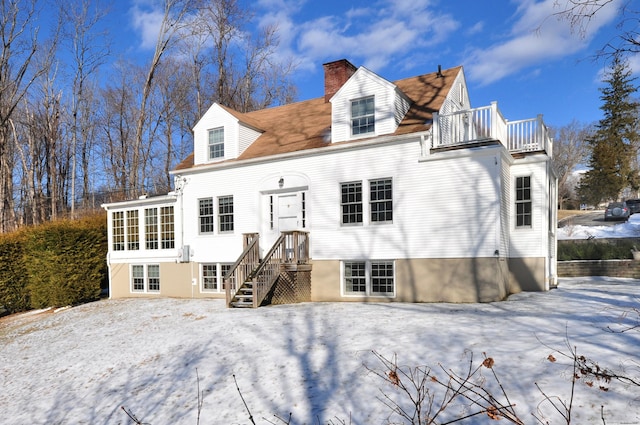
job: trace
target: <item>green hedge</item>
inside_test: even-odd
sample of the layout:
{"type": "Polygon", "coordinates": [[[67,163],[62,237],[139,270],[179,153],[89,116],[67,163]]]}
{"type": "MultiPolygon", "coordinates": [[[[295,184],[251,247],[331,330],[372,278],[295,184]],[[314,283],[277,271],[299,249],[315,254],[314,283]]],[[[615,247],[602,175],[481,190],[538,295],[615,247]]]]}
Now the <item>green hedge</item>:
{"type": "Polygon", "coordinates": [[[105,216],[101,214],[91,217],[73,221],[60,221],[22,230],[14,235],[7,235],[0,240],[0,305],[4,305],[9,312],[23,311],[29,308],[39,308],[72,305],[99,299],[101,288],[107,278],[106,256],[107,252],[107,229],[105,216]]]}
{"type": "Polygon", "coordinates": [[[558,241],[558,252],[557,257],[559,261],[580,260],[601,260],[624,259],[632,259],[633,257],[631,252],[634,247],[640,248],[640,240],[637,238],[612,238],[610,239],[572,240],[566,240],[558,241]]]}
{"type": "Polygon", "coordinates": [[[28,282],[24,259],[24,252],[25,232],[20,231],[9,234],[4,234],[0,235],[0,306],[4,307],[8,313],[12,313],[26,310],[30,308],[30,299],[27,287],[28,282]]]}

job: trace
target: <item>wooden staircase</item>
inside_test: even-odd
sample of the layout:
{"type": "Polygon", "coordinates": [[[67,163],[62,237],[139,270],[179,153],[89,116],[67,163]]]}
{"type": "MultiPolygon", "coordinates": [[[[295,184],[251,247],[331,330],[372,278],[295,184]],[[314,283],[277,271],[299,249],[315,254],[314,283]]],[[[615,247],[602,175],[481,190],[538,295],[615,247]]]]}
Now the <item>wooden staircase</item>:
{"type": "Polygon", "coordinates": [[[273,245],[264,258],[260,260],[259,233],[244,234],[244,251],[224,277],[224,282],[227,306],[239,308],[256,308],[262,305],[275,284],[278,280],[283,267],[290,264],[306,264],[309,258],[308,243],[308,232],[294,231],[290,232],[283,232],[273,245]]]}

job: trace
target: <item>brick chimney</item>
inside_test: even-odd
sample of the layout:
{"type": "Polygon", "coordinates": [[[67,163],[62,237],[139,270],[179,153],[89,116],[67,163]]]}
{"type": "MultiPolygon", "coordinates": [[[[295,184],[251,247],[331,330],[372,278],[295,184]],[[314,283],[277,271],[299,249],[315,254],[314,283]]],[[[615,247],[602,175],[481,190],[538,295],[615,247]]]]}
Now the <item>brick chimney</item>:
{"type": "Polygon", "coordinates": [[[346,59],[342,59],[336,61],[323,64],[324,72],[325,102],[328,102],[331,98],[356,71],[358,69],[346,59]]]}

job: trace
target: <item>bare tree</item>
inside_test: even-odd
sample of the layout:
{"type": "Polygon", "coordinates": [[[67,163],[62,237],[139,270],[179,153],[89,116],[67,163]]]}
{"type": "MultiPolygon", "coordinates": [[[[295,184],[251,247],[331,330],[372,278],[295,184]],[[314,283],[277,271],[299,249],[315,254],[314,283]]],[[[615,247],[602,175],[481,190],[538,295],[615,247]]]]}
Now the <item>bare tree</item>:
{"type": "Polygon", "coordinates": [[[206,48],[208,40],[206,34],[208,32],[200,28],[198,20],[195,20],[191,26],[192,31],[180,44],[180,54],[185,58],[185,62],[181,68],[186,69],[191,73],[187,79],[192,87],[195,109],[192,108],[193,117],[185,117],[190,129],[194,125],[198,118],[204,114],[205,109],[212,100],[208,94],[206,87],[214,85],[206,80],[210,75],[205,71],[210,59],[207,56],[206,48]]]}
{"type": "Polygon", "coordinates": [[[555,130],[553,159],[552,162],[554,171],[558,179],[558,202],[560,209],[564,209],[564,203],[573,197],[575,180],[571,178],[577,166],[585,163],[588,153],[588,145],[586,141],[593,130],[593,125],[582,124],[575,120],[572,122],[555,130]]]}
{"type": "Polygon", "coordinates": [[[132,150],[135,133],[136,107],[135,109],[136,88],[140,86],[135,79],[139,74],[133,64],[122,62],[118,62],[115,69],[117,73],[111,80],[113,82],[100,92],[101,104],[99,108],[100,114],[98,118],[100,129],[97,134],[99,156],[102,160],[108,184],[104,189],[120,193],[123,195],[112,200],[121,200],[128,195],[127,190],[129,180],[127,175],[132,166],[132,150]]]}
{"type": "Polygon", "coordinates": [[[214,100],[240,112],[246,112],[267,107],[275,103],[283,104],[292,101],[295,96],[295,89],[290,81],[290,77],[295,68],[294,62],[279,60],[274,53],[278,44],[277,27],[273,26],[254,31],[255,35],[247,29],[253,28],[252,15],[248,10],[241,8],[237,0],[216,0],[203,2],[193,26],[211,40],[210,56],[215,82],[215,91],[214,100]]]}
{"type": "Polygon", "coordinates": [[[156,192],[167,191],[171,189],[172,179],[169,172],[176,163],[183,158],[185,151],[192,149],[191,129],[194,121],[187,127],[182,125],[182,116],[193,116],[194,109],[192,99],[198,96],[198,92],[193,89],[190,71],[184,68],[181,61],[173,60],[167,60],[161,68],[157,76],[157,88],[156,93],[158,110],[153,114],[159,117],[159,145],[157,149],[164,154],[156,156],[164,160],[160,166],[154,168],[162,172],[152,178],[156,192]]]}
{"type": "Polygon", "coordinates": [[[14,144],[17,140],[17,135],[13,130],[12,120],[16,118],[15,113],[19,105],[38,76],[44,73],[44,69],[38,69],[34,59],[38,46],[37,29],[34,25],[36,18],[36,0],[0,0],[0,38],[2,42],[0,60],[0,232],[4,232],[14,229],[16,225],[14,201],[13,157],[15,153],[14,144]]]}
{"type": "Polygon", "coordinates": [[[622,53],[640,53],[640,11],[637,7],[637,3],[630,0],[569,0],[560,2],[556,0],[555,4],[557,9],[556,16],[567,21],[574,32],[584,37],[592,21],[603,9],[618,8],[617,12],[619,17],[616,27],[618,31],[618,35],[601,48],[597,55],[611,56],[622,53]]]}
{"type": "Polygon", "coordinates": [[[244,112],[293,101],[295,94],[290,78],[295,66],[275,54],[278,41],[277,27],[256,27],[251,11],[236,0],[164,0],[154,53],[145,67],[120,62],[115,65],[105,86],[99,86],[98,73],[103,69],[110,51],[105,34],[99,30],[108,11],[103,0],[72,0],[47,12],[58,13],[52,21],[56,28],[42,28],[47,38],[39,37],[38,9],[50,5],[44,0],[1,0],[0,35],[2,41],[0,63],[0,232],[10,230],[22,223],[38,223],[70,212],[74,217],[80,192],[85,206],[95,187],[121,194],[109,200],[130,198],[148,190],[161,191],[170,190],[169,171],[192,150],[192,128],[213,101],[244,112]],[[58,50],[57,40],[62,40],[63,49],[58,50]]]}
{"type": "Polygon", "coordinates": [[[92,103],[92,96],[91,79],[104,63],[109,53],[109,47],[104,32],[96,31],[97,27],[106,15],[108,10],[99,0],[75,0],[60,3],[60,15],[64,17],[64,40],[66,48],[72,55],[73,78],[71,90],[70,123],[71,150],[73,153],[70,174],[71,183],[70,196],[70,215],[75,217],[76,191],[77,161],[79,155],[81,169],[83,202],[86,206],[88,195],[90,191],[90,159],[95,119],[95,107],[92,103]]]}
{"type": "Polygon", "coordinates": [[[142,87],[136,126],[132,156],[131,168],[128,174],[128,189],[132,191],[130,195],[136,195],[143,187],[143,180],[141,176],[141,171],[145,164],[141,163],[145,125],[149,119],[147,109],[154,82],[154,77],[163,57],[172,45],[178,41],[185,24],[185,18],[191,10],[192,0],[164,0],[164,11],[153,56],[146,74],[142,87]]]}
{"type": "Polygon", "coordinates": [[[54,84],[54,74],[50,78],[46,78],[42,83],[42,92],[39,98],[39,111],[37,121],[33,126],[34,130],[40,128],[39,137],[40,142],[45,151],[44,162],[45,194],[47,201],[47,210],[43,214],[47,220],[53,220],[57,219],[60,209],[61,193],[62,193],[60,185],[64,181],[61,177],[58,172],[63,165],[64,158],[60,153],[64,150],[61,129],[61,93],[56,90],[54,84]]]}
{"type": "Polygon", "coordinates": [[[283,104],[292,102],[296,95],[296,90],[289,80],[289,76],[294,72],[295,66],[293,62],[281,62],[275,60],[275,48],[278,44],[277,27],[273,26],[267,26],[257,36],[248,38],[248,44],[244,61],[244,68],[236,87],[237,97],[236,106],[239,111],[249,111],[263,109],[275,103],[283,104]]]}

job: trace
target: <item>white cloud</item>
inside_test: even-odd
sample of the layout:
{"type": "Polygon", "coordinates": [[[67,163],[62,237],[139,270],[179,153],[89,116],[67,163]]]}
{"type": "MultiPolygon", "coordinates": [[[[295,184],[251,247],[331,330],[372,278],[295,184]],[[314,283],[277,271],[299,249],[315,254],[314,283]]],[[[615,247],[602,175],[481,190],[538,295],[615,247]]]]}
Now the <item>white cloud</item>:
{"type": "Polygon", "coordinates": [[[139,33],[141,38],[140,43],[140,47],[144,49],[155,49],[155,47],[162,22],[164,15],[163,10],[158,7],[158,4],[153,4],[150,2],[137,2],[130,8],[129,13],[133,28],[139,33]]]}
{"type": "MultiPolygon", "coordinates": [[[[261,0],[259,5],[268,9],[262,16],[260,24],[276,23],[280,29],[281,53],[295,56],[301,68],[310,70],[317,69],[321,63],[346,57],[357,65],[363,65],[377,72],[392,62],[397,62],[421,49],[431,47],[447,39],[459,27],[459,23],[449,15],[435,13],[432,9],[430,0],[380,0],[367,7],[352,7],[342,11],[334,10],[323,15],[316,15],[310,20],[299,19],[309,10],[303,9],[305,2],[293,0],[261,0]]],[[[315,3],[306,2],[308,8],[318,7],[315,3]]]]}
{"type": "Polygon", "coordinates": [[[481,33],[484,31],[485,23],[482,21],[477,22],[477,23],[470,27],[465,30],[465,34],[469,35],[473,35],[481,33]]]}
{"type": "Polygon", "coordinates": [[[535,66],[574,54],[587,48],[595,35],[603,26],[608,24],[615,18],[617,11],[616,7],[606,7],[599,11],[590,22],[584,33],[578,34],[573,31],[570,24],[554,15],[558,10],[556,5],[558,0],[547,0],[540,2],[529,0],[522,0],[515,14],[520,17],[514,22],[507,38],[489,47],[470,51],[466,53],[467,68],[470,80],[483,84],[488,84],[535,66]]]}
{"type": "Polygon", "coordinates": [[[630,70],[631,70],[634,75],[640,75],[640,54],[633,54],[628,57],[629,65],[630,70]]]}

